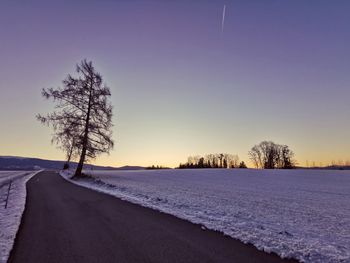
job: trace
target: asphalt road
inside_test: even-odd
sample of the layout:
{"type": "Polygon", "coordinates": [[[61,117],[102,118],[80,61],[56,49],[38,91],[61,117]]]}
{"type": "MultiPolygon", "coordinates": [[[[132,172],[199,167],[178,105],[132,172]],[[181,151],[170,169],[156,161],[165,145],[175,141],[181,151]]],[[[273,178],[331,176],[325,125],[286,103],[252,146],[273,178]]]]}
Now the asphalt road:
{"type": "Polygon", "coordinates": [[[123,201],[114,197],[77,186],[62,179],[57,173],[46,171],[33,177],[27,184],[27,202],[22,221],[9,262],[32,263],[51,263],[62,262],[66,263],[77,262],[87,263],[94,262],[179,262],[262,262],[288,262],[273,254],[269,254],[259,251],[253,246],[244,244],[215,231],[203,230],[199,226],[169,215],[123,201]]]}

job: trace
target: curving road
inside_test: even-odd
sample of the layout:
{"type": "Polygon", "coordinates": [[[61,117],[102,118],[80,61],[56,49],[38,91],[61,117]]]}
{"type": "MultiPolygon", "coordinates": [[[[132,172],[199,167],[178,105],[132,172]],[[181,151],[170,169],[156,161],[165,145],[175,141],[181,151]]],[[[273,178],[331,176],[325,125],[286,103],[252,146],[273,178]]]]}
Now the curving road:
{"type": "Polygon", "coordinates": [[[27,184],[27,202],[22,221],[9,262],[31,263],[82,262],[86,263],[95,262],[202,262],[293,262],[281,259],[277,256],[259,251],[253,246],[244,244],[220,233],[208,230],[203,231],[200,226],[154,210],[129,203],[113,197],[71,184],[63,179],[55,172],[45,171],[33,177],[27,184]]]}

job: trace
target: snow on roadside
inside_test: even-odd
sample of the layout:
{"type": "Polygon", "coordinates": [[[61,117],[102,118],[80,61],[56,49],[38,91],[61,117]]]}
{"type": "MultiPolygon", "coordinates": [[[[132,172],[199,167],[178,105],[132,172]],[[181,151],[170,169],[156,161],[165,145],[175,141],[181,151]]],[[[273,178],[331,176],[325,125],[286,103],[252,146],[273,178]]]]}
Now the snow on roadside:
{"type": "Polygon", "coordinates": [[[7,208],[5,208],[5,204],[7,196],[8,190],[8,184],[2,185],[0,188],[0,263],[4,263],[7,262],[10,252],[13,246],[16,235],[21,221],[21,217],[23,213],[25,207],[26,197],[26,182],[35,175],[41,171],[30,172],[26,171],[19,172],[0,172],[0,183],[6,181],[1,179],[2,178],[7,180],[11,178],[13,179],[9,195],[8,201],[7,208]]]}
{"type": "Polygon", "coordinates": [[[0,188],[3,187],[6,183],[7,185],[9,181],[14,180],[25,175],[27,173],[24,171],[0,171],[0,188]]]}
{"type": "Polygon", "coordinates": [[[67,179],[76,184],[121,198],[125,200],[161,211],[203,225],[209,229],[217,230],[246,243],[252,243],[259,249],[269,252],[274,252],[283,257],[295,258],[303,262],[350,262],[350,171],[284,170],[246,170],[206,169],[204,170],[158,170],[136,171],[85,171],[95,179],[88,179],[70,180],[68,173],[61,173],[67,179]]]}

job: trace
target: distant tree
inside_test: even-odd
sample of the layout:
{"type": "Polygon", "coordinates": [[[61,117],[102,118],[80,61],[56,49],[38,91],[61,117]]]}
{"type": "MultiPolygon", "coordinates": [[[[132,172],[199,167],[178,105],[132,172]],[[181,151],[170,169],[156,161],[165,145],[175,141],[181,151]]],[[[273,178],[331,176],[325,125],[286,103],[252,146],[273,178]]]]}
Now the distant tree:
{"type": "Polygon", "coordinates": [[[218,154],[219,163],[219,167],[222,168],[223,168],[223,162],[224,154],[222,153],[220,154],[218,154]]]}
{"type": "Polygon", "coordinates": [[[294,168],[295,164],[295,161],[291,158],[293,158],[294,154],[289,148],[287,145],[282,145],[281,148],[281,153],[280,151],[281,159],[282,163],[278,166],[281,168],[287,169],[291,169],[294,168]]]}
{"type": "Polygon", "coordinates": [[[223,168],[228,168],[228,165],[227,160],[225,157],[223,160],[223,168]]]}
{"type": "Polygon", "coordinates": [[[210,168],[214,168],[215,164],[215,155],[213,154],[209,154],[205,155],[205,160],[207,160],[207,167],[210,168]]]}
{"type": "MultiPolygon", "coordinates": [[[[153,165],[145,168],[148,170],[153,170],[168,169],[172,169],[168,167],[164,167],[160,165],[154,166],[156,165],[153,165]]],[[[180,169],[183,168],[181,163],[179,167],[180,169]]]]}
{"type": "Polygon", "coordinates": [[[245,164],[243,160],[241,163],[240,161],[239,168],[247,168],[246,164],[245,164]]]}
{"type": "Polygon", "coordinates": [[[212,168],[219,168],[218,159],[217,161],[217,156],[215,155],[212,161],[212,168]]]}
{"type": "Polygon", "coordinates": [[[62,148],[66,150],[68,160],[79,152],[80,157],[75,176],[82,176],[82,171],[84,163],[90,159],[95,159],[100,153],[107,153],[113,148],[112,131],[111,133],[112,123],[112,107],[109,101],[111,95],[110,90],[103,82],[101,74],[96,71],[91,62],[84,60],[75,68],[78,76],[74,78],[70,73],[63,82],[63,87],[57,88],[43,89],[42,94],[46,99],[53,99],[56,104],[56,111],[45,116],[37,115],[38,120],[45,124],[52,125],[55,132],[53,140],[61,144],[62,148]]]}
{"type": "Polygon", "coordinates": [[[188,159],[187,163],[190,165],[192,165],[196,162],[195,161],[193,156],[189,156],[188,159]]]}
{"type": "Polygon", "coordinates": [[[210,160],[207,160],[206,168],[207,166],[207,168],[211,168],[211,164],[210,160]]]}
{"type": "Polygon", "coordinates": [[[200,157],[198,163],[198,168],[205,168],[204,159],[203,157],[200,157]]]}
{"type": "Polygon", "coordinates": [[[250,159],[255,167],[256,168],[263,168],[262,155],[258,145],[255,145],[248,153],[248,155],[250,159]]]}
{"type": "Polygon", "coordinates": [[[289,169],[294,168],[295,162],[293,159],[294,154],[287,145],[280,145],[275,143],[271,141],[264,141],[257,145],[253,146],[251,150],[247,153],[250,159],[256,168],[271,169],[277,168],[282,169],[289,169]]]}
{"type": "Polygon", "coordinates": [[[275,159],[277,156],[277,151],[276,146],[273,142],[269,141],[264,141],[259,144],[260,151],[262,152],[263,161],[263,165],[265,169],[274,169],[275,167],[275,159]]]}
{"type": "Polygon", "coordinates": [[[230,154],[225,153],[223,159],[223,167],[226,168],[232,168],[230,164],[231,164],[233,157],[233,156],[234,155],[230,154]]]}
{"type": "Polygon", "coordinates": [[[229,158],[230,162],[229,160],[230,166],[232,168],[237,168],[239,165],[239,159],[238,155],[230,155],[230,160],[229,158]]]}

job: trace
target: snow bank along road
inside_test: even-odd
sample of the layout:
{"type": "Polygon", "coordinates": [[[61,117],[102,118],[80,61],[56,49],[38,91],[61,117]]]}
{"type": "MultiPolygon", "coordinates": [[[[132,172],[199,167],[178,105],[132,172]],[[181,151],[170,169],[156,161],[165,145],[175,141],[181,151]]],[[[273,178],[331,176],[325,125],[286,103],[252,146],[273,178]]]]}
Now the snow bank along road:
{"type": "Polygon", "coordinates": [[[28,175],[32,172],[20,171],[0,171],[0,188],[4,187],[6,185],[11,181],[15,181],[15,180],[20,178],[26,175],[28,175]]]}
{"type": "Polygon", "coordinates": [[[27,203],[23,218],[9,262],[33,262],[37,263],[74,262],[163,262],[277,262],[286,262],[274,254],[268,254],[258,250],[254,246],[247,245],[214,231],[204,230],[199,226],[173,216],[127,202],[114,197],[71,184],[54,172],[42,172],[31,179],[27,184],[27,203]]]}
{"type": "Polygon", "coordinates": [[[11,251],[25,205],[26,197],[26,188],[25,186],[27,181],[38,172],[30,171],[0,171],[0,263],[6,262],[11,251]]]}
{"type": "Polygon", "coordinates": [[[81,185],[111,194],[129,201],[159,210],[196,223],[202,224],[208,228],[221,231],[244,242],[248,242],[265,251],[272,251],[284,257],[291,257],[307,262],[350,262],[350,171],[298,170],[291,170],[211,169],[195,170],[101,171],[88,172],[101,182],[97,183],[90,180],[80,180],[74,182],[81,185]]]}

